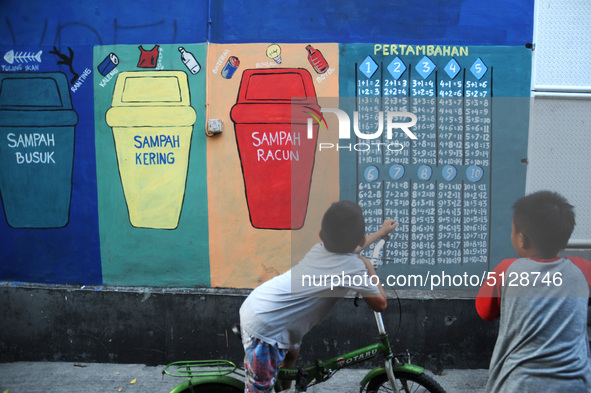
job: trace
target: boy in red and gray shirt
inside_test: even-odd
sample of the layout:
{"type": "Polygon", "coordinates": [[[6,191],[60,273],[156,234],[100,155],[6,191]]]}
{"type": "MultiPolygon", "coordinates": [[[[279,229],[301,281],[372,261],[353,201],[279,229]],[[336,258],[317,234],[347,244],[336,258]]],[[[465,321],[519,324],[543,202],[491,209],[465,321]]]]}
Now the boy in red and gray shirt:
{"type": "Polygon", "coordinates": [[[591,262],[581,258],[564,258],[556,255],[565,248],[574,228],[575,222],[573,207],[560,195],[547,191],[540,191],[522,198],[515,203],[512,224],[511,242],[519,258],[503,260],[488,276],[476,299],[476,310],[483,319],[490,321],[500,317],[498,336],[490,363],[487,392],[591,392],[591,367],[587,329],[587,316],[591,283],[591,262]]]}

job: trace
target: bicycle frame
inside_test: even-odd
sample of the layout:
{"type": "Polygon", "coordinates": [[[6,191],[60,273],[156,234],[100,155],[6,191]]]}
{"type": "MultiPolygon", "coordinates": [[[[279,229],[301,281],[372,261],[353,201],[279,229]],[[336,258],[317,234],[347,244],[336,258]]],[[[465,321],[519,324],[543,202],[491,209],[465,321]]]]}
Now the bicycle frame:
{"type": "MultiPolygon", "coordinates": [[[[376,320],[380,334],[380,342],[325,360],[316,360],[314,364],[303,367],[307,373],[307,381],[317,383],[321,383],[331,378],[334,373],[340,370],[381,355],[385,358],[384,366],[372,369],[363,379],[360,384],[361,393],[370,380],[382,374],[387,374],[391,378],[391,384],[394,392],[398,392],[393,382],[396,372],[404,372],[419,375],[424,371],[422,367],[410,364],[401,363],[393,355],[380,313],[375,313],[376,320]]],[[[188,380],[176,386],[170,393],[176,393],[184,391],[192,386],[214,383],[230,385],[242,390],[244,386],[243,378],[245,377],[243,370],[230,361],[222,360],[207,360],[205,361],[182,361],[168,364],[163,372],[172,376],[189,378],[188,380]]],[[[280,368],[278,376],[278,381],[275,386],[275,392],[281,391],[280,380],[295,380],[299,370],[295,368],[280,368]]]]}
{"type": "MultiPolygon", "coordinates": [[[[329,379],[336,371],[370,359],[380,354],[386,356],[385,366],[372,369],[360,382],[360,392],[362,392],[369,381],[381,374],[391,374],[393,382],[395,373],[402,371],[419,375],[425,370],[418,366],[396,362],[395,364],[391,363],[392,355],[387,337],[383,337],[380,343],[367,346],[340,356],[323,361],[317,359],[316,364],[303,368],[308,372],[307,379],[316,383],[320,383],[329,379]]],[[[293,369],[280,369],[279,376],[280,380],[295,380],[298,370],[293,369]]],[[[277,392],[281,390],[279,380],[274,388],[277,392]]],[[[392,388],[394,392],[398,392],[396,385],[391,382],[392,388]]]]}
{"type": "MultiPolygon", "coordinates": [[[[342,369],[373,358],[381,354],[384,358],[384,366],[372,369],[360,382],[360,393],[364,390],[369,381],[383,374],[387,376],[394,393],[398,393],[395,381],[396,372],[419,375],[424,372],[424,368],[415,365],[402,363],[393,355],[388,337],[386,332],[381,313],[374,312],[379,334],[379,343],[372,344],[345,354],[325,360],[316,360],[314,364],[303,368],[307,373],[307,382],[321,383],[331,378],[334,373],[342,369]]],[[[197,361],[175,362],[167,365],[163,372],[172,376],[187,377],[187,381],[176,386],[170,393],[179,393],[187,390],[194,386],[212,383],[225,384],[244,390],[244,370],[238,367],[234,363],[224,360],[211,360],[207,361],[197,361]],[[175,366],[177,371],[168,371],[175,366]],[[232,373],[241,378],[235,378],[232,373]]],[[[295,380],[298,374],[298,368],[280,368],[278,375],[278,380],[274,387],[276,392],[281,392],[281,380],[295,380]]],[[[382,239],[375,246],[372,259],[376,260],[386,240],[382,239]]]]}
{"type": "Polygon", "coordinates": [[[192,387],[213,383],[232,386],[243,391],[244,389],[244,382],[230,374],[235,374],[244,379],[244,373],[232,362],[225,360],[206,360],[204,361],[179,361],[168,364],[165,368],[162,373],[177,377],[184,377],[188,378],[186,381],[174,387],[169,393],[176,393],[188,391],[192,391],[192,387]]]}
{"type": "MultiPolygon", "coordinates": [[[[316,360],[315,364],[302,368],[308,373],[307,376],[308,381],[315,381],[315,383],[323,382],[329,379],[333,373],[339,370],[370,359],[380,354],[387,355],[390,351],[389,345],[383,342],[379,342],[353,351],[346,354],[334,357],[327,360],[316,360]]],[[[295,380],[297,375],[298,369],[294,368],[280,368],[278,380],[295,380]]],[[[277,392],[279,388],[279,382],[275,387],[277,392]]]]}

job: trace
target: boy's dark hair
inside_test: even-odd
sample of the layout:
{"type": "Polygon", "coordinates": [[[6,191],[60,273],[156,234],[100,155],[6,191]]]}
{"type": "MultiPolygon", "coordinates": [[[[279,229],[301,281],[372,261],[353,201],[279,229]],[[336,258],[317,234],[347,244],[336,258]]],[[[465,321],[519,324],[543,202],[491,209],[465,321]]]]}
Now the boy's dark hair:
{"type": "Polygon", "coordinates": [[[518,200],[513,207],[513,221],[516,232],[526,234],[536,248],[545,256],[556,256],[558,252],[565,248],[574,229],[575,225],[575,215],[573,210],[573,206],[569,204],[565,198],[555,192],[547,191],[539,191],[526,196],[518,200]]]}
{"type": "Polygon", "coordinates": [[[321,237],[325,248],[329,251],[335,253],[352,253],[361,242],[365,235],[365,223],[362,210],[359,205],[351,201],[344,200],[342,201],[334,202],[324,214],[321,225],[321,237]]]}

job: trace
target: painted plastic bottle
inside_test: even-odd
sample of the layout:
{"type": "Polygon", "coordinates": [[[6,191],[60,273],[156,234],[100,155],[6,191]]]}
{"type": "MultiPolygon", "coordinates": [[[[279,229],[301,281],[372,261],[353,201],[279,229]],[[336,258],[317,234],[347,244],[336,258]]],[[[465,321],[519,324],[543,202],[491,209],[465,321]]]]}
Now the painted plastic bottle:
{"type": "Polygon", "coordinates": [[[329,66],[326,60],[320,51],[315,49],[310,45],[306,45],[306,49],[308,52],[308,60],[313,67],[315,71],[319,74],[325,73],[328,70],[329,66]]]}
{"type": "Polygon", "coordinates": [[[200,65],[194,56],[191,52],[187,52],[183,47],[179,47],[178,49],[181,54],[181,58],[183,62],[190,71],[192,74],[196,74],[200,71],[201,67],[200,65]]]}

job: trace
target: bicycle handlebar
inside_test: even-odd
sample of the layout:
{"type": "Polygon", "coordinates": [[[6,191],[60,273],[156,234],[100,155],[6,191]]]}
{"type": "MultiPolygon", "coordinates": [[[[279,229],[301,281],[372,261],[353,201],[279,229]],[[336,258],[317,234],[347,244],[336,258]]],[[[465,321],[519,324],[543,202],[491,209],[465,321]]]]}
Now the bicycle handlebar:
{"type": "Polygon", "coordinates": [[[380,259],[379,258],[380,253],[385,243],[389,238],[389,236],[387,236],[380,238],[375,244],[372,256],[370,260],[375,269],[376,268],[377,268],[376,260],[380,259]]]}
{"type": "MultiPolygon", "coordinates": [[[[389,235],[386,235],[378,240],[375,244],[374,249],[372,255],[369,259],[373,266],[376,271],[378,267],[378,265],[375,261],[379,260],[380,253],[385,244],[386,241],[389,240],[389,235]]],[[[359,293],[356,293],[354,301],[354,305],[357,307],[358,306],[357,302],[360,296],[359,293]]]]}

